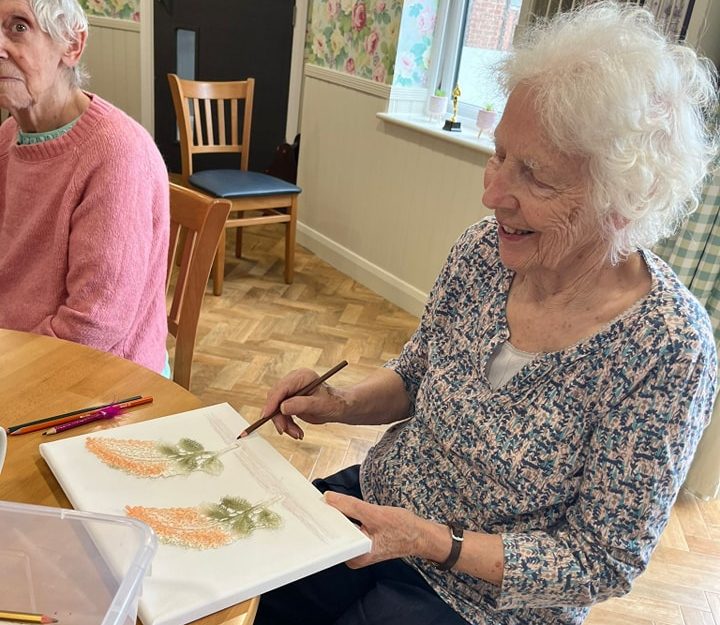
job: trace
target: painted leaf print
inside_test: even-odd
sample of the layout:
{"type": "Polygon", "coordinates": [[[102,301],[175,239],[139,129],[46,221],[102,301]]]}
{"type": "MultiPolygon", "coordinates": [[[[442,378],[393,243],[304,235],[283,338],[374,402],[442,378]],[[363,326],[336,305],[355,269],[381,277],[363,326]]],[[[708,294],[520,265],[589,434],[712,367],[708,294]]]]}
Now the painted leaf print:
{"type": "Polygon", "coordinates": [[[108,466],[138,477],[147,478],[167,477],[177,475],[187,475],[198,470],[213,475],[222,473],[224,466],[219,456],[235,448],[235,444],[218,451],[207,450],[198,442],[188,438],[182,438],[175,445],[159,441],[94,437],[88,437],[85,442],[86,448],[108,466]]]}
{"type": "Polygon", "coordinates": [[[140,506],[126,506],[126,513],[152,527],[161,542],[189,549],[211,549],[221,547],[249,536],[255,531],[261,529],[278,529],[282,523],[280,515],[268,508],[279,500],[279,497],[254,505],[244,498],[227,496],[222,498],[218,504],[204,504],[192,507],[156,508],[140,506]]]}

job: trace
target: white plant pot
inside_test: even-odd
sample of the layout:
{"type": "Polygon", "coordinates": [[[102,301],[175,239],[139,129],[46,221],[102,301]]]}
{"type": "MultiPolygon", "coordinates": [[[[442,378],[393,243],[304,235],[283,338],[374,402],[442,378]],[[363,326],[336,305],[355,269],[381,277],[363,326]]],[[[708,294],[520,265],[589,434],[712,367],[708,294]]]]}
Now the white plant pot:
{"type": "Polygon", "coordinates": [[[442,96],[430,95],[427,106],[428,114],[432,117],[441,116],[445,114],[447,110],[448,104],[448,96],[442,96]]]}
{"type": "Polygon", "coordinates": [[[484,133],[491,134],[497,121],[497,112],[480,109],[478,113],[476,122],[479,136],[480,136],[484,133]]]}

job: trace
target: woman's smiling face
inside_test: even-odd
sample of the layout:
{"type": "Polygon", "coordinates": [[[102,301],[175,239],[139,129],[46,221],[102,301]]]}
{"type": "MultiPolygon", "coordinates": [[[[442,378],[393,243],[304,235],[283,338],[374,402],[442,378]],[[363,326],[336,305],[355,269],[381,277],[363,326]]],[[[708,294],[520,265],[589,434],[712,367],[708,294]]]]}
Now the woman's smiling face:
{"type": "Polygon", "coordinates": [[[536,271],[562,272],[580,262],[602,261],[608,246],[602,241],[600,223],[596,212],[587,202],[590,181],[587,172],[587,161],[581,157],[564,154],[554,148],[543,132],[530,89],[519,85],[510,95],[504,114],[495,132],[496,151],[485,169],[483,204],[495,212],[498,223],[500,255],[503,264],[510,269],[523,274],[536,271]]]}

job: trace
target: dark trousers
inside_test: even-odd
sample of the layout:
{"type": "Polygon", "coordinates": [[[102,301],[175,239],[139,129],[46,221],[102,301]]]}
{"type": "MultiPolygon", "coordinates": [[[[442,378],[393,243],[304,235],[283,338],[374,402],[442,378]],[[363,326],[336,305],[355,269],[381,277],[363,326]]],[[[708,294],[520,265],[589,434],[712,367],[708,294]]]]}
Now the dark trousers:
{"type": "MultiPolygon", "coordinates": [[[[400,559],[394,559],[359,569],[350,569],[343,563],[270,592],[262,596],[255,622],[258,625],[469,625],[438,596],[419,573],[400,559]]],[[[359,466],[355,465],[324,479],[315,480],[314,485],[322,492],[330,490],[362,498],[359,483],[359,466]]]]}

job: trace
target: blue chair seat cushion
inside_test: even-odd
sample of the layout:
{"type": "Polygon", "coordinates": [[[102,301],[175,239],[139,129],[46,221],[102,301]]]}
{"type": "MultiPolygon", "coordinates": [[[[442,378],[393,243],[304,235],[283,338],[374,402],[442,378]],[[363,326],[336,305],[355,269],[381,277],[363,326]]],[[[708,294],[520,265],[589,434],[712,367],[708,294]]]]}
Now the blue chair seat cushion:
{"type": "Polygon", "coordinates": [[[216,197],[229,199],[243,197],[265,196],[291,194],[298,194],[302,191],[298,186],[281,179],[261,173],[248,171],[227,169],[204,170],[193,174],[189,178],[190,184],[211,194],[216,197]]]}

